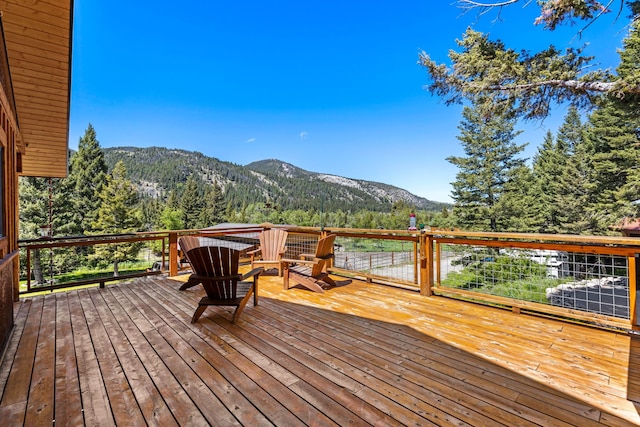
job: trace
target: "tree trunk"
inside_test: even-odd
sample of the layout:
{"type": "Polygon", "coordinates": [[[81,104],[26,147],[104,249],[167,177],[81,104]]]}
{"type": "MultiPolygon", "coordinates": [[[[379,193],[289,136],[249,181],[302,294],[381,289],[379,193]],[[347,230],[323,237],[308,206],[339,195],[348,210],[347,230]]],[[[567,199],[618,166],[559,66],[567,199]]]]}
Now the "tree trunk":
{"type": "Polygon", "coordinates": [[[41,254],[40,249],[34,249],[33,254],[33,258],[32,269],[34,280],[36,284],[44,284],[45,281],[42,269],[41,254]]]}

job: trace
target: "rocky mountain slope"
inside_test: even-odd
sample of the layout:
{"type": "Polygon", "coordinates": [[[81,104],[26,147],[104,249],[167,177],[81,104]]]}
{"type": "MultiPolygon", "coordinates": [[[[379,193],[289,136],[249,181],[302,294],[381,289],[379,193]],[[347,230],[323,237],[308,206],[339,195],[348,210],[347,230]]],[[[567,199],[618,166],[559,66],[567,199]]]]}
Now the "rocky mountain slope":
{"type": "Polygon", "coordinates": [[[376,211],[388,211],[394,202],[403,201],[419,209],[440,210],[445,204],[424,199],[400,188],[381,183],[307,171],[285,162],[274,159],[259,161],[243,166],[206,156],[200,153],[183,150],[154,147],[145,148],[127,147],[104,148],[106,162],[110,168],[118,161],[123,161],[130,177],[143,194],[152,197],[166,196],[171,190],[180,191],[189,176],[194,174],[202,184],[216,182],[223,190],[227,199],[236,206],[258,202],[267,202],[282,209],[316,209],[354,211],[365,209],[376,211]]]}

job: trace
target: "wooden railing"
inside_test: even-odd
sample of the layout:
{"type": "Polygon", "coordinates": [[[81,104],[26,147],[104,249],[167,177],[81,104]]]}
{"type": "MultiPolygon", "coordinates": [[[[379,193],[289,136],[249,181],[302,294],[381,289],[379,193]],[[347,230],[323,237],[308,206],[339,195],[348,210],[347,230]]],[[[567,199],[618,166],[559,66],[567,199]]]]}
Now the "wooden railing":
{"type": "Polygon", "coordinates": [[[20,240],[19,245],[25,273],[21,275],[21,281],[23,285],[14,290],[14,295],[43,291],[93,284],[99,284],[103,288],[106,282],[162,273],[159,271],[152,271],[152,269],[143,272],[115,275],[111,272],[80,280],[70,280],[63,283],[58,283],[54,280],[52,272],[49,282],[33,284],[34,274],[34,255],[42,251],[50,251],[47,255],[47,265],[53,264],[54,258],[53,250],[89,247],[93,248],[102,245],[130,244],[148,242],[160,242],[160,263],[165,264],[164,248],[168,237],[167,233],[159,233],[138,233],[128,234],[80,236],[30,239],[20,240]]]}
{"type": "MultiPolygon", "coordinates": [[[[246,247],[256,247],[252,239],[242,238],[250,234],[257,240],[258,234],[264,227],[243,227],[238,228],[187,230],[148,232],[112,235],[98,235],[27,239],[19,241],[23,271],[20,282],[14,291],[14,295],[53,290],[92,284],[98,284],[102,287],[108,282],[116,281],[165,273],[177,275],[180,256],[177,245],[178,237],[182,235],[195,235],[205,238],[218,239],[218,244],[223,241],[229,244],[242,244],[246,247]],[[113,270],[100,273],[94,276],[77,280],[70,280],[62,282],[56,278],[62,275],[49,271],[49,280],[45,283],[33,283],[34,277],[34,255],[43,251],[42,257],[46,258],[47,264],[40,267],[45,269],[54,262],[55,257],[60,258],[61,254],[55,254],[54,251],[76,249],[79,253],[74,253],[73,256],[87,257],[93,255],[93,249],[100,246],[108,245],[153,243],[157,242],[154,252],[157,254],[148,260],[148,265],[142,271],[115,275],[113,270]],[[82,253],[79,248],[87,247],[92,249],[82,253]]],[[[89,264],[85,258],[79,265],[89,264]]],[[[49,266],[49,270],[57,269],[49,266]]]]}
{"type": "Polygon", "coordinates": [[[628,328],[634,328],[638,324],[636,310],[636,298],[638,277],[637,260],[640,253],[640,239],[623,237],[529,234],[521,233],[477,233],[435,230],[426,232],[426,246],[433,249],[434,269],[431,290],[440,295],[452,296],[511,307],[514,312],[526,311],[590,322],[598,325],[628,328]],[[454,279],[465,275],[457,271],[444,271],[452,264],[444,254],[448,251],[457,260],[462,260],[456,267],[477,272],[476,277],[486,274],[489,280],[466,287],[454,279]],[[513,274],[508,283],[499,283],[497,276],[510,270],[513,274]],[[492,282],[503,292],[492,292],[492,282]]]}
{"type": "MultiPolygon", "coordinates": [[[[278,226],[289,230],[287,257],[315,251],[315,243],[320,235],[331,233],[337,234],[332,273],[406,288],[428,296],[435,294],[505,307],[517,312],[527,312],[566,318],[608,327],[635,329],[637,324],[636,296],[638,277],[637,262],[640,251],[640,242],[638,238],[512,233],[485,233],[430,229],[426,230],[379,230],[278,226]]],[[[247,252],[257,246],[259,232],[274,225],[263,224],[255,226],[193,230],[167,231],[114,236],[97,236],[21,241],[20,246],[26,253],[26,289],[21,292],[33,292],[31,257],[32,251],[66,247],[93,246],[107,244],[161,241],[161,256],[156,261],[162,268],[127,275],[98,277],[65,283],[50,283],[45,290],[91,283],[99,283],[150,274],[165,272],[172,276],[178,274],[180,254],[177,242],[181,235],[193,235],[212,240],[207,244],[224,244],[247,252]]]]}

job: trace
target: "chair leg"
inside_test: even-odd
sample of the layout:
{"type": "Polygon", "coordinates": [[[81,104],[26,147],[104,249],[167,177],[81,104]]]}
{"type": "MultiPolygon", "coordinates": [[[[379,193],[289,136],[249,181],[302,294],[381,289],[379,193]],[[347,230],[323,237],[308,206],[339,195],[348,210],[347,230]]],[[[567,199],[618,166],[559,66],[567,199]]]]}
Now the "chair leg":
{"type": "Polygon", "coordinates": [[[232,323],[235,324],[239,318],[247,303],[251,296],[251,293],[254,293],[254,288],[252,287],[247,293],[240,303],[237,307],[235,311],[233,316],[232,323]]]}
{"type": "Polygon", "coordinates": [[[321,280],[325,282],[331,286],[335,287],[336,285],[335,281],[327,275],[328,276],[323,277],[321,280]]]}
{"type": "Polygon", "coordinates": [[[300,284],[301,286],[305,287],[310,290],[319,293],[324,293],[324,289],[317,282],[319,281],[312,279],[314,278],[304,277],[303,276],[297,277],[296,275],[295,279],[296,283],[300,284]]]}
{"type": "Polygon", "coordinates": [[[191,277],[190,277],[187,282],[180,286],[179,290],[185,290],[189,288],[197,285],[201,283],[201,280],[191,279],[191,277]]]}
{"type": "Polygon", "coordinates": [[[207,305],[199,305],[194,314],[191,321],[192,324],[196,322],[200,317],[207,307],[207,305]]]}
{"type": "Polygon", "coordinates": [[[259,276],[255,276],[254,278],[253,291],[254,302],[254,306],[257,306],[258,304],[258,282],[259,276]]]}

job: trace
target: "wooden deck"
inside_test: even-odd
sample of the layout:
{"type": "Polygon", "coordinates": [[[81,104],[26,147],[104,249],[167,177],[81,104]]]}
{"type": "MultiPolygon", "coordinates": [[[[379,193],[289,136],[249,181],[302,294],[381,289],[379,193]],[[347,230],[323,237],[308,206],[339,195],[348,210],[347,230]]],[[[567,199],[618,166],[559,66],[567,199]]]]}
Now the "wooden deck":
{"type": "Polygon", "coordinates": [[[117,285],[29,298],[16,304],[16,329],[0,368],[0,426],[153,425],[280,425],[352,425],[597,426],[640,425],[639,406],[627,398],[640,399],[640,340],[629,336],[437,297],[428,298],[409,291],[354,281],[321,294],[301,289],[282,290],[280,277],[261,277],[259,307],[247,306],[238,324],[232,326],[230,309],[210,307],[196,325],[189,323],[202,290],[198,287],[178,292],[179,282],[159,276],[117,285]]]}

